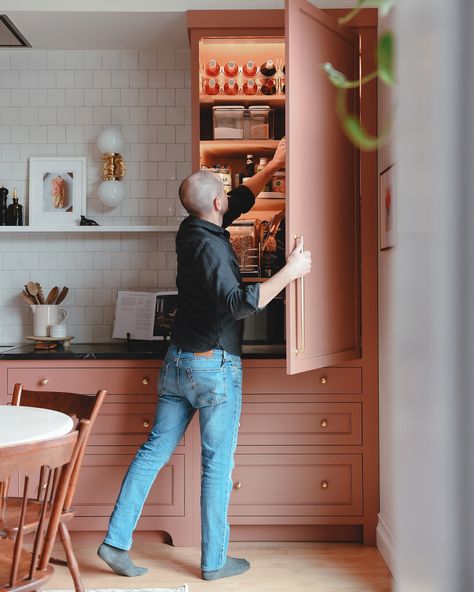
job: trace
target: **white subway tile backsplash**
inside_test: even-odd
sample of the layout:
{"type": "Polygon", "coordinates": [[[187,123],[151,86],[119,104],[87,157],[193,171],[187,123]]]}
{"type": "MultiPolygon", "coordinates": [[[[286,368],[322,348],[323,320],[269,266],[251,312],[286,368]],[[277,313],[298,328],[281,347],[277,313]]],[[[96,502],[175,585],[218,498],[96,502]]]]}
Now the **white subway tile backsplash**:
{"type": "Polygon", "coordinates": [[[111,70],[93,70],[93,88],[111,88],[111,70]]]}
{"type": "Polygon", "coordinates": [[[74,88],[75,84],[75,76],[79,73],[72,70],[62,70],[57,72],[56,73],[56,84],[57,88],[74,88]]]}
{"type": "Polygon", "coordinates": [[[107,50],[103,50],[102,53],[102,69],[119,69],[121,64],[120,55],[119,51],[107,50]]]}
{"type": "Polygon", "coordinates": [[[19,83],[19,71],[9,70],[1,72],[2,87],[11,89],[14,88],[19,88],[20,84],[19,83]]]}
{"type": "Polygon", "coordinates": [[[127,70],[111,70],[111,88],[126,88],[130,87],[130,72],[127,70]]]}
{"type": "Polygon", "coordinates": [[[37,107],[38,117],[38,123],[41,125],[53,125],[59,122],[57,120],[58,109],[54,107],[37,107]]]}
{"type": "MultiPolygon", "coordinates": [[[[86,184],[88,196],[86,214],[105,225],[142,224],[177,224],[181,213],[176,194],[182,178],[191,172],[191,142],[189,74],[190,53],[186,51],[66,51],[28,52],[0,52],[0,181],[10,188],[17,187],[27,215],[28,161],[30,156],[86,155],[88,159],[86,184]],[[108,125],[119,126],[125,139],[123,154],[128,169],[124,182],[128,196],[117,208],[108,208],[97,199],[97,190],[101,169],[101,154],[96,146],[97,136],[108,125]]],[[[0,235],[0,248],[3,273],[0,292],[0,316],[9,307],[21,305],[18,295],[24,283],[30,279],[41,281],[46,287],[69,285],[70,291],[65,303],[70,312],[68,326],[76,342],[111,339],[116,289],[150,289],[175,288],[174,234],[131,233],[44,233],[10,237],[0,235]],[[11,269],[4,269],[4,252],[8,254],[11,269]]],[[[14,333],[22,339],[32,331],[31,318],[21,314],[12,317],[16,324],[0,324],[0,343],[14,333]]]]}
{"type": "Polygon", "coordinates": [[[146,70],[132,70],[129,74],[129,84],[130,88],[147,88],[148,84],[148,75],[146,70]]]}

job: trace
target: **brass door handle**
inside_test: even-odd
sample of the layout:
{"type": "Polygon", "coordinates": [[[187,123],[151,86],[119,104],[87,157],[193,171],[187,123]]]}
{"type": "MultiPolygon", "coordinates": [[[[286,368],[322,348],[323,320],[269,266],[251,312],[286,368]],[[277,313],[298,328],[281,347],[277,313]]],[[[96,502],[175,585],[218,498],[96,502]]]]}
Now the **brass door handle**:
{"type": "MultiPolygon", "coordinates": [[[[304,276],[299,278],[300,284],[300,313],[299,320],[300,318],[299,330],[296,335],[296,347],[295,354],[301,354],[305,352],[305,288],[304,276]],[[301,348],[299,345],[298,338],[300,338],[301,348]]],[[[304,235],[295,235],[294,239],[301,238],[301,244],[303,250],[304,248],[304,235]]]]}
{"type": "Polygon", "coordinates": [[[148,420],[144,420],[143,423],[143,427],[148,428],[149,426],[150,425],[148,420]]]}
{"type": "Polygon", "coordinates": [[[323,489],[327,489],[329,485],[328,482],[329,481],[323,480],[321,483],[321,488],[323,489]]]}
{"type": "Polygon", "coordinates": [[[236,489],[240,489],[242,487],[242,483],[239,481],[235,483],[234,488],[236,489]]]}
{"type": "Polygon", "coordinates": [[[142,382],[144,385],[148,385],[149,383],[149,379],[150,378],[147,377],[143,378],[142,382]]]}
{"type": "Polygon", "coordinates": [[[328,421],[326,419],[322,419],[320,423],[320,424],[322,428],[326,428],[328,424],[328,421]]]}
{"type": "Polygon", "coordinates": [[[49,381],[48,378],[43,378],[39,380],[40,384],[44,386],[44,385],[48,384],[49,381]]]}

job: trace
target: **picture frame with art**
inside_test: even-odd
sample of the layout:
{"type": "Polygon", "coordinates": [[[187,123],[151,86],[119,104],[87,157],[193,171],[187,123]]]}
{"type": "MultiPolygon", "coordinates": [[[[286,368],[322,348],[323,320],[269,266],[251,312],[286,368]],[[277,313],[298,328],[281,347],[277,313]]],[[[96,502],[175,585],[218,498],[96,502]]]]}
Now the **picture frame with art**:
{"type": "Polygon", "coordinates": [[[81,215],[86,215],[86,157],[29,157],[29,225],[33,227],[46,227],[76,226],[80,224],[81,215]]]}
{"type": "Polygon", "coordinates": [[[394,164],[384,170],[380,175],[380,191],[379,200],[380,222],[380,250],[394,248],[396,240],[395,209],[396,205],[395,200],[396,196],[395,187],[395,166],[394,164]]]}

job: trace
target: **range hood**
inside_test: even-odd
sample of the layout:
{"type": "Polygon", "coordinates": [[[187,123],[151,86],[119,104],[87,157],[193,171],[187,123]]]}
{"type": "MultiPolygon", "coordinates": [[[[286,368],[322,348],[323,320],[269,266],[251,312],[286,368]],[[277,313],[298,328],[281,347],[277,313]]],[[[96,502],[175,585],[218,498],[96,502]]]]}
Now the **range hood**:
{"type": "Polygon", "coordinates": [[[13,23],[6,15],[2,14],[0,17],[0,47],[12,48],[19,47],[32,47],[26,39],[20,32],[13,23]]]}

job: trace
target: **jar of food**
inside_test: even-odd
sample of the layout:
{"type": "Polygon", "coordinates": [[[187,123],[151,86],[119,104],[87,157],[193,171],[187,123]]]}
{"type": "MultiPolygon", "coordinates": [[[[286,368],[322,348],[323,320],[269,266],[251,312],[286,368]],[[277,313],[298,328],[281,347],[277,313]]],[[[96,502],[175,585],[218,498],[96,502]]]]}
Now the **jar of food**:
{"type": "Polygon", "coordinates": [[[238,73],[239,69],[237,64],[235,61],[231,60],[224,65],[224,72],[226,76],[231,77],[235,77],[238,73]]]}
{"type": "Polygon", "coordinates": [[[219,93],[220,87],[220,86],[217,80],[213,78],[209,79],[205,79],[203,83],[203,89],[206,94],[211,95],[215,95],[219,93]]]}
{"type": "Polygon", "coordinates": [[[248,60],[243,66],[242,70],[244,75],[249,78],[254,77],[257,73],[257,66],[255,62],[251,60],[248,60]]]}
{"type": "Polygon", "coordinates": [[[220,70],[220,66],[216,59],[212,58],[205,64],[204,70],[207,75],[211,77],[217,76],[219,74],[220,70]]]}
{"type": "Polygon", "coordinates": [[[239,86],[235,79],[232,78],[227,80],[224,84],[224,93],[227,95],[234,95],[238,93],[239,91],[239,86]]]}
{"type": "Polygon", "coordinates": [[[275,192],[284,194],[286,191],[286,175],[284,171],[278,171],[274,173],[274,174],[271,180],[271,188],[272,192],[275,192]]]}
{"type": "Polygon", "coordinates": [[[228,228],[230,235],[230,241],[236,257],[241,273],[248,276],[258,276],[259,270],[259,254],[257,230],[258,221],[254,219],[237,220],[228,228]]]}

